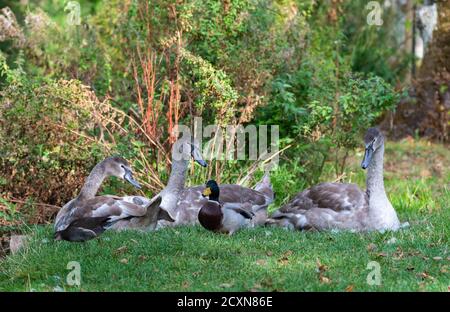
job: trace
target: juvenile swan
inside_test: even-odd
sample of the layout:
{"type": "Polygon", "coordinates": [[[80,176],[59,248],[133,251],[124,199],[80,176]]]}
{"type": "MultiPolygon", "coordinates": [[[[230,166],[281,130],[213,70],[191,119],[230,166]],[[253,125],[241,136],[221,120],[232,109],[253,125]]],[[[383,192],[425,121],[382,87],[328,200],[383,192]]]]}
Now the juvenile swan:
{"type": "Polygon", "coordinates": [[[276,211],[267,223],[298,230],[311,229],[320,230],[339,229],[361,231],[382,230],[398,230],[400,225],[397,215],[386,194],[384,186],[383,175],[384,137],[377,128],[369,128],[364,138],[365,152],[361,167],[368,170],[366,184],[368,190],[364,191],[354,184],[332,183],[322,183],[307,189],[295,196],[293,200],[276,211]]]}
{"type": "Polygon", "coordinates": [[[160,197],[156,197],[141,203],[141,197],[135,196],[120,197],[107,195],[103,196],[95,196],[104,179],[110,176],[115,176],[128,182],[139,189],[140,187],[139,183],[134,180],[131,169],[127,161],[120,157],[108,157],[93,168],[81,190],[78,196],[67,203],[62,208],[57,214],[54,227],[55,231],[55,239],[59,240],[78,241],[85,241],[96,237],[105,231],[105,229],[120,221],[145,226],[152,221],[153,216],[159,212],[160,197]]]}

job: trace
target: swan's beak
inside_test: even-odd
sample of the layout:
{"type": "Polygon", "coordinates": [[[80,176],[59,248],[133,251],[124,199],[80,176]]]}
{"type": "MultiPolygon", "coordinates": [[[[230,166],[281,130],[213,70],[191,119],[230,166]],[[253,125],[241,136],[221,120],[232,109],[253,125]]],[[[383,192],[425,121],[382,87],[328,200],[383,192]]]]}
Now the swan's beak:
{"type": "Polygon", "coordinates": [[[371,161],[374,151],[372,145],[366,147],[364,156],[363,160],[361,164],[362,169],[367,169],[371,161]]]}
{"type": "Polygon", "coordinates": [[[195,159],[196,162],[203,167],[207,167],[207,165],[206,161],[205,161],[202,159],[195,159]]]}
{"type": "Polygon", "coordinates": [[[204,161],[201,154],[197,148],[193,146],[192,145],[192,150],[191,155],[194,160],[195,161],[200,165],[203,167],[207,167],[207,165],[206,161],[204,161]]]}
{"type": "Polygon", "coordinates": [[[139,189],[141,188],[141,185],[133,178],[132,173],[130,170],[126,170],[124,177],[124,179],[135,187],[139,189]]]}

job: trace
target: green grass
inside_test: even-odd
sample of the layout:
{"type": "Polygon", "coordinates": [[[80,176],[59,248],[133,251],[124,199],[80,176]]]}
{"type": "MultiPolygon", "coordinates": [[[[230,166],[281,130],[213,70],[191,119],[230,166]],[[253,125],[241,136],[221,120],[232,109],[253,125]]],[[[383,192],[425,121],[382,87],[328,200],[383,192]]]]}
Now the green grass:
{"type": "MultiPolygon", "coordinates": [[[[265,291],[347,291],[447,291],[450,286],[450,256],[449,252],[450,220],[450,190],[448,184],[450,180],[450,153],[446,147],[438,145],[428,146],[428,143],[403,141],[398,143],[389,142],[386,158],[386,188],[402,222],[408,221],[411,226],[398,232],[360,234],[345,232],[336,233],[290,232],[282,229],[266,228],[243,230],[230,237],[207,232],[200,227],[182,227],[147,233],[126,232],[118,233],[106,233],[99,238],[82,244],[52,241],[51,226],[37,226],[30,229],[34,236],[28,248],[17,254],[0,260],[0,291],[52,291],[56,290],[77,291],[228,291],[258,290],[265,291]],[[66,282],[69,261],[79,261],[81,268],[81,286],[68,286],[66,282]],[[381,285],[369,285],[366,278],[370,271],[367,266],[370,261],[378,261],[381,271],[381,285]]],[[[359,158],[358,154],[350,161],[345,179],[364,186],[364,172],[358,169],[359,158]]]]}

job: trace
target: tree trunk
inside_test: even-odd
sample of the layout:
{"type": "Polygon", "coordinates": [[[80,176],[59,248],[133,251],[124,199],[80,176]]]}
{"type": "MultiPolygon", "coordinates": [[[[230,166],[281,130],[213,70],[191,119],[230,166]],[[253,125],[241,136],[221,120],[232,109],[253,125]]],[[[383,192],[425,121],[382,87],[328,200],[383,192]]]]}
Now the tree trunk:
{"type": "Polygon", "coordinates": [[[413,135],[418,134],[425,137],[436,139],[442,141],[449,141],[450,135],[449,117],[450,111],[450,0],[442,0],[437,2],[438,6],[438,24],[433,33],[433,38],[428,47],[421,66],[418,70],[410,91],[410,97],[403,99],[399,105],[394,115],[393,126],[390,130],[393,137],[398,138],[408,135],[413,135]]]}

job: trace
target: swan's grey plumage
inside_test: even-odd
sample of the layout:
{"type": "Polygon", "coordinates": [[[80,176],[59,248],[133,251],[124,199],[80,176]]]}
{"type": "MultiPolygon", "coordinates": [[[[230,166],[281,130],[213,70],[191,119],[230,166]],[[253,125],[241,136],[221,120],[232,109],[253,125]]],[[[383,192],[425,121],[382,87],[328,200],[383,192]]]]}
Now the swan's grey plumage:
{"type": "Polygon", "coordinates": [[[368,169],[366,184],[368,190],[364,191],[354,184],[334,183],[322,183],[305,190],[294,197],[290,202],[274,212],[267,223],[299,230],[311,229],[322,230],[337,229],[363,231],[378,230],[397,230],[400,226],[397,215],[388,198],[384,189],[383,174],[384,138],[380,131],[375,128],[370,128],[364,137],[365,149],[365,155],[361,166],[368,169]]]}
{"type": "Polygon", "coordinates": [[[57,214],[54,227],[56,239],[62,239],[72,241],[83,241],[94,238],[100,234],[108,228],[120,229],[128,226],[135,229],[139,225],[143,228],[156,226],[155,215],[164,217],[164,213],[161,213],[159,207],[161,199],[158,195],[151,200],[138,196],[131,196],[121,197],[109,195],[99,196],[95,196],[100,186],[104,179],[110,176],[114,176],[126,180],[136,187],[140,187],[138,183],[132,178],[132,171],[127,161],[120,157],[109,157],[95,166],[86,180],[78,196],[67,203],[57,214]]]}

